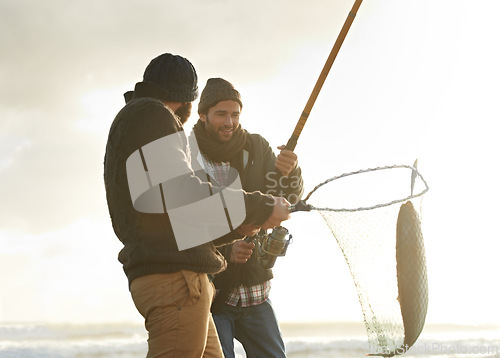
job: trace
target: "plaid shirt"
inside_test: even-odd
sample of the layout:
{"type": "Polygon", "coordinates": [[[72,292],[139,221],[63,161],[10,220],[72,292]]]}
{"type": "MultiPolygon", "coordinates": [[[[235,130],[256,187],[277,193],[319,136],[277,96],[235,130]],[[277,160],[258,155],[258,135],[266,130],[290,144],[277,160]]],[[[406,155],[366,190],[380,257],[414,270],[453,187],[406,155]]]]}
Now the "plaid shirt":
{"type": "Polygon", "coordinates": [[[267,281],[253,286],[247,287],[242,285],[236,288],[232,289],[231,293],[225,303],[231,306],[237,306],[240,300],[241,307],[245,307],[258,305],[264,302],[269,298],[269,294],[271,286],[271,281],[269,280],[267,281]]]}
{"type": "MultiPolygon", "coordinates": [[[[242,286],[232,289],[225,303],[232,306],[237,306],[240,301],[243,308],[244,307],[258,305],[264,302],[268,299],[271,286],[270,280],[250,287],[242,286]]],[[[227,162],[220,162],[212,161],[202,154],[205,164],[205,168],[210,176],[217,181],[218,185],[226,185],[230,168],[230,164],[227,162]]]]}
{"type": "Polygon", "coordinates": [[[218,162],[210,160],[206,156],[202,154],[205,166],[204,167],[208,174],[220,185],[226,185],[228,180],[228,176],[230,169],[230,162],[218,162]]]}

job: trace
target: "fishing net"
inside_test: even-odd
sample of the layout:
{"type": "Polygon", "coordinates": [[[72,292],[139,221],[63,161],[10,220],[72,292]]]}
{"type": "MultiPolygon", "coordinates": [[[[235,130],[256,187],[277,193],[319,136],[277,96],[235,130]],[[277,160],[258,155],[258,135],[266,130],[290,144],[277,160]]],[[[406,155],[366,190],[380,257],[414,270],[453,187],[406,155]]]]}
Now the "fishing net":
{"type": "Polygon", "coordinates": [[[420,224],[423,194],[428,190],[427,184],[415,167],[402,165],[369,169],[342,175],[329,179],[316,187],[304,200],[310,210],[318,210],[335,237],[349,267],[357,291],[363,314],[368,337],[369,355],[390,356],[406,352],[417,339],[423,327],[427,310],[428,294],[425,252],[420,224]]]}

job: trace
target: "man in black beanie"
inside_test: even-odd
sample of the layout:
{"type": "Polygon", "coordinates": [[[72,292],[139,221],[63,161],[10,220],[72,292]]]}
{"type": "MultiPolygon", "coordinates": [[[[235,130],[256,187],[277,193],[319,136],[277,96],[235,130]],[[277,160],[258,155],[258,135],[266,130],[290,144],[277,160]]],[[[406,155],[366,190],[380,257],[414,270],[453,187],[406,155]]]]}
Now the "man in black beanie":
{"type": "MultiPolygon", "coordinates": [[[[284,196],[294,205],[303,194],[303,182],[295,153],[285,150],[284,146],[278,147],[280,154],[276,157],[267,141],[259,134],[251,134],[241,128],[239,121],[242,105],[240,93],[226,80],[219,78],[210,78],[202,92],[198,108],[200,118],[194,127],[192,137],[196,137],[207,179],[218,185],[225,185],[226,174],[232,167],[239,172],[244,190],[261,192],[284,196]]],[[[285,357],[285,348],[276,317],[269,299],[270,283],[273,276],[271,268],[276,259],[262,254],[259,240],[255,239],[251,243],[241,240],[219,247],[219,251],[223,254],[228,262],[228,268],[215,276],[214,283],[218,292],[212,307],[212,312],[224,353],[226,358],[234,358],[234,338],[241,342],[248,358],[277,357],[285,357]]],[[[245,232],[250,235],[258,232],[258,228],[248,225],[245,232]]],[[[193,152],[193,158],[200,157],[193,152]]]]}
{"type": "Polygon", "coordinates": [[[190,161],[188,143],[182,127],[191,113],[191,103],[197,96],[197,74],[191,63],[183,57],[167,53],[154,58],[146,68],[143,81],[136,84],[134,91],[126,95],[127,103],[114,119],[110,129],[104,162],[104,179],[108,206],[114,232],[124,245],[118,256],[129,282],[129,287],[135,306],[144,318],[149,335],[147,357],[222,357],[222,352],[210,311],[214,290],[208,277],[225,269],[227,263],[214,246],[229,243],[244,236],[248,224],[267,228],[276,226],[289,217],[288,208],[289,204],[286,200],[257,192],[246,192],[240,189],[216,187],[199,179],[193,171],[190,161]],[[222,225],[210,211],[197,209],[206,207],[207,202],[227,221],[222,225]],[[243,215],[232,211],[239,198],[243,198],[243,215]],[[227,205],[220,204],[222,196],[228,201],[227,205]],[[214,232],[223,234],[214,237],[214,232]],[[220,227],[229,229],[221,232],[220,227]]]}

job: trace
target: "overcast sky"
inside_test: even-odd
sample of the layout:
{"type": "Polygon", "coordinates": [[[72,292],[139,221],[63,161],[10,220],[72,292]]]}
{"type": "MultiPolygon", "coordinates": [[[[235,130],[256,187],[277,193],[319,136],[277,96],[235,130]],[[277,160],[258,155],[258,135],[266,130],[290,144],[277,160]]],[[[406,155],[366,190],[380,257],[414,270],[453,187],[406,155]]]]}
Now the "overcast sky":
{"type": "MultiPolygon", "coordinates": [[[[276,147],[287,142],[353,2],[345,0],[311,1],[259,0],[249,1],[199,0],[177,1],[0,1],[0,199],[0,321],[106,321],[140,320],[128,294],[126,279],[116,258],[121,246],[111,230],[102,179],[102,164],[109,126],[123,104],[123,93],[140,80],[149,60],[166,51],[189,58],[198,72],[200,92],[209,77],[222,77],[232,82],[243,95],[242,126],[262,134],[276,147]]],[[[499,230],[498,139],[500,64],[498,11],[500,6],[496,0],[364,0],[356,18],[308,121],[296,149],[306,182],[306,192],[327,177],[354,170],[382,165],[411,164],[418,157],[419,167],[431,188],[424,201],[423,214],[431,294],[429,321],[500,322],[498,275],[499,230]]],[[[323,224],[313,214],[299,214],[285,226],[298,232],[286,258],[280,258],[273,290],[275,306],[282,320],[359,319],[359,307],[341,255],[329,234],[307,235],[323,224]],[[302,277],[331,277],[331,310],[296,310],[300,302],[310,299],[320,281],[296,282],[302,277]],[[290,288],[299,283],[305,287],[295,302],[290,302],[290,288]]],[[[194,115],[186,124],[188,130],[197,120],[194,115]]]]}

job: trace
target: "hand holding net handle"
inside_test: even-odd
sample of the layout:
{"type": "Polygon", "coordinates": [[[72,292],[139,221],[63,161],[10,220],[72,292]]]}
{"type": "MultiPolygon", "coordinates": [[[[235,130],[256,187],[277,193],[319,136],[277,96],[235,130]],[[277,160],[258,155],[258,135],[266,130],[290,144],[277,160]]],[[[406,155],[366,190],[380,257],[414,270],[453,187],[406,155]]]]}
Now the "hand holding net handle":
{"type": "Polygon", "coordinates": [[[362,0],[356,0],[346,19],[338,37],[333,47],[320,75],[301,115],[292,134],[287,143],[285,149],[292,151],[295,149],[299,137],[315,102],[338,53],[361,4],[362,0]]]}

